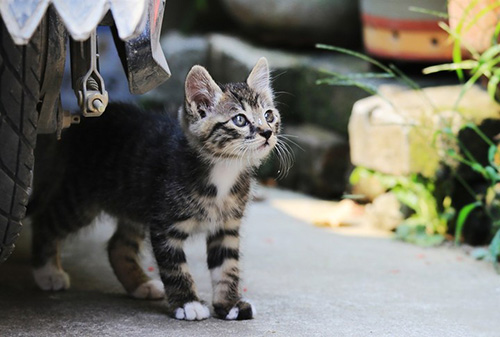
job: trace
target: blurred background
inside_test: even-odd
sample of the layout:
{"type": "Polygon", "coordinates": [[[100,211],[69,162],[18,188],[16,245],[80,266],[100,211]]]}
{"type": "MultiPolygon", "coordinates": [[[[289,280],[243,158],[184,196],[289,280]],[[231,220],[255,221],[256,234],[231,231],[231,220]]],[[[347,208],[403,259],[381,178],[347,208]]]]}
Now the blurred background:
{"type": "MultiPolygon", "coordinates": [[[[331,221],[317,221],[331,226],[350,225],[361,212],[371,226],[395,233],[400,239],[425,245],[439,244],[447,239],[478,245],[489,244],[500,227],[499,219],[498,156],[499,111],[494,88],[500,78],[497,70],[498,0],[310,0],[190,0],[186,1],[167,1],[161,43],[173,76],[157,89],[140,96],[131,96],[107,27],[99,27],[101,71],[112,101],[134,101],[146,107],[176,113],[184,101],[183,85],[186,74],[193,65],[202,64],[220,83],[244,81],[257,60],[264,55],[269,60],[278,107],[284,121],[283,132],[294,158],[292,167],[283,167],[277,155],[266,162],[259,172],[260,183],[301,192],[322,199],[342,201],[332,213],[331,221]]],[[[78,109],[67,76],[63,106],[78,109]]]]}
{"type": "MultiPolygon", "coordinates": [[[[131,96],[108,27],[98,27],[100,69],[111,101],[132,101],[144,107],[174,114],[184,102],[184,78],[194,64],[204,65],[217,82],[243,82],[259,58],[266,57],[271,68],[276,99],[283,121],[282,134],[293,157],[292,166],[283,165],[275,154],[259,170],[260,191],[245,220],[242,250],[245,261],[243,293],[257,303],[259,314],[256,320],[235,324],[211,319],[193,326],[166,319],[163,304],[137,301],[126,297],[106,261],[105,242],[113,233],[114,223],[109,217],[98,218],[99,225],[66,242],[61,260],[72,279],[72,291],[43,294],[36,289],[30,267],[30,230],[24,231],[11,258],[2,267],[0,274],[0,335],[77,335],[122,336],[126,335],[225,336],[365,336],[496,336],[500,284],[494,268],[500,273],[500,107],[498,103],[500,78],[500,0],[167,0],[161,43],[173,76],[161,86],[141,96],[131,96]],[[395,242],[387,237],[411,243],[395,242]]],[[[203,300],[212,296],[203,246],[192,241],[187,254],[203,300]]],[[[64,109],[78,111],[67,64],[62,96],[64,109]]],[[[145,265],[151,276],[158,277],[154,260],[146,254],[145,265]]]]}

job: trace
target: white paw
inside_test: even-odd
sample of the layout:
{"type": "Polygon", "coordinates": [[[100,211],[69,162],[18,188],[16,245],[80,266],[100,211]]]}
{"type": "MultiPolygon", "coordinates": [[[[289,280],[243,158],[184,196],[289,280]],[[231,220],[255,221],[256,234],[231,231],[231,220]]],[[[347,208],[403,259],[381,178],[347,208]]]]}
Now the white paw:
{"type": "Polygon", "coordinates": [[[140,285],[134,292],[130,293],[132,297],[140,299],[161,299],[165,297],[165,293],[163,283],[158,280],[150,280],[140,285]]]}
{"type": "Polygon", "coordinates": [[[175,309],[174,314],[174,318],[181,320],[202,320],[206,319],[210,316],[210,312],[208,307],[200,302],[195,301],[187,303],[182,307],[175,309]]]}
{"type": "Polygon", "coordinates": [[[240,319],[238,320],[252,319],[256,314],[256,310],[253,304],[249,302],[247,301],[249,300],[242,300],[235,305],[235,306],[230,309],[228,313],[225,317],[226,320],[233,320],[240,319]]]}
{"type": "Polygon", "coordinates": [[[227,320],[235,320],[238,316],[239,312],[239,308],[235,307],[233,307],[229,312],[225,318],[227,320]]]}
{"type": "Polygon", "coordinates": [[[34,269],[33,273],[35,281],[39,288],[45,291],[55,291],[68,289],[70,286],[70,282],[69,275],[61,269],[57,268],[53,263],[49,262],[44,266],[40,268],[34,269]]]}

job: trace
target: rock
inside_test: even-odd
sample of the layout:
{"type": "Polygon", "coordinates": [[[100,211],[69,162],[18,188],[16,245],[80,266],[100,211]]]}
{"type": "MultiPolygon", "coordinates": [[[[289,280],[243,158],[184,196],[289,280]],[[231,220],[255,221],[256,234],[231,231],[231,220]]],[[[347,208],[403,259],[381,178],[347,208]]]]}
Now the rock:
{"type": "Polygon", "coordinates": [[[351,194],[357,198],[355,199],[364,202],[372,202],[379,196],[383,194],[387,191],[387,188],[382,184],[378,178],[373,175],[368,175],[364,176],[360,175],[357,180],[354,184],[351,177],[351,194]]]}
{"type": "Polygon", "coordinates": [[[320,73],[320,69],[346,74],[348,73],[369,71],[367,64],[361,60],[341,54],[319,52],[306,54],[287,52],[276,49],[259,48],[240,39],[214,33],[209,39],[210,50],[209,61],[209,69],[217,80],[221,82],[231,82],[244,80],[259,58],[265,56],[268,60],[274,77],[273,83],[280,109],[285,118],[285,123],[307,123],[316,124],[336,132],[343,136],[347,136],[347,125],[353,103],[367,95],[364,91],[351,87],[342,87],[320,86],[316,85],[315,81],[326,76],[320,73]]]}
{"type": "MultiPolygon", "coordinates": [[[[279,186],[288,188],[324,198],[338,198],[343,194],[346,188],[348,171],[350,164],[348,142],[344,138],[333,132],[317,126],[307,124],[299,126],[286,126],[282,133],[289,140],[288,144],[294,156],[293,164],[285,177],[277,180],[279,186]]],[[[260,170],[260,178],[277,178],[282,173],[286,173],[286,169],[280,167],[278,158],[274,157],[260,170]]]]}
{"type": "Polygon", "coordinates": [[[224,0],[222,1],[229,13],[248,33],[262,41],[292,45],[308,44],[313,45],[319,42],[329,42],[338,45],[359,45],[360,40],[360,28],[358,6],[358,1],[343,0],[224,0]]]}
{"type": "Polygon", "coordinates": [[[401,223],[405,219],[405,215],[401,211],[402,206],[396,196],[391,192],[387,192],[376,197],[372,203],[367,205],[365,209],[365,213],[370,224],[375,227],[381,229],[391,231],[396,229],[401,223]]]}
{"type": "Polygon", "coordinates": [[[171,32],[161,39],[161,45],[166,57],[172,73],[170,79],[155,89],[143,95],[142,104],[159,105],[166,105],[168,109],[176,111],[184,102],[184,82],[187,74],[193,65],[199,64],[206,66],[208,59],[208,51],[209,47],[208,40],[202,36],[186,36],[176,32],[171,32]]]}
{"type": "MultiPolygon", "coordinates": [[[[472,170],[469,165],[461,164],[447,150],[466,158],[464,147],[481,167],[488,165],[488,153],[489,145],[471,128],[463,127],[467,123],[472,123],[478,126],[484,135],[494,141],[500,129],[500,105],[494,102],[484,90],[477,86],[470,88],[457,105],[457,98],[461,95],[462,86],[444,86],[427,88],[420,91],[411,91],[394,89],[381,91],[384,98],[374,96],[361,100],[354,105],[349,125],[349,131],[351,150],[351,159],[354,165],[361,166],[390,175],[402,175],[419,174],[435,182],[435,190],[431,191],[439,204],[444,196],[450,197],[451,205],[458,212],[466,206],[478,200],[484,200],[489,183],[482,175],[472,170]],[[446,136],[444,131],[450,135],[446,136]]],[[[476,245],[490,242],[492,235],[492,218],[479,206],[468,215],[462,231],[465,242],[476,245]]],[[[456,217],[448,222],[448,233],[454,235],[456,217]]],[[[389,212],[389,207],[381,206],[389,212]]],[[[377,204],[378,196],[372,205],[377,204]]],[[[378,213],[374,211],[376,221],[378,213]]],[[[387,218],[386,223],[392,223],[387,218]]]]}
{"type": "Polygon", "coordinates": [[[388,174],[399,175],[407,175],[413,173],[419,173],[426,177],[435,177],[441,165],[441,160],[446,157],[443,151],[454,146],[450,141],[441,137],[439,131],[447,127],[457,136],[465,121],[470,121],[478,125],[489,119],[500,119],[500,106],[491,100],[486,92],[475,86],[470,89],[460,101],[458,108],[460,113],[454,112],[454,106],[463,86],[428,87],[420,91],[390,90],[383,93],[384,97],[374,96],[356,102],[349,123],[349,134],[352,163],[357,166],[361,166],[388,174]]]}

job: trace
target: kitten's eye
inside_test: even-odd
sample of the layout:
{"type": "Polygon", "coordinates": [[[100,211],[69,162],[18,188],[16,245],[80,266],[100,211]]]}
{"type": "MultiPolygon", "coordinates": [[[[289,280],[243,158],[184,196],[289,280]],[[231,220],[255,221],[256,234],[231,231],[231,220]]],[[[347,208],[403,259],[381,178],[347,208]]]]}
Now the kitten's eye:
{"type": "Polygon", "coordinates": [[[268,123],[272,123],[274,121],[275,117],[272,110],[267,110],[264,115],[265,118],[268,123]]]}
{"type": "Polygon", "coordinates": [[[248,120],[247,119],[244,115],[240,114],[232,118],[233,123],[237,126],[239,127],[243,127],[247,125],[248,124],[248,120]]]}

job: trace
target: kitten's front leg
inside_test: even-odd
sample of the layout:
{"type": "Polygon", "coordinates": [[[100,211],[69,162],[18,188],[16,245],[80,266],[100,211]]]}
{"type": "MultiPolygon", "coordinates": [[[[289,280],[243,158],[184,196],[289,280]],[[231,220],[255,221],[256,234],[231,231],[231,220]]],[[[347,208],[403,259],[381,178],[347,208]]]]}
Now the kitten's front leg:
{"type": "Polygon", "coordinates": [[[242,299],[239,287],[239,230],[240,220],[227,224],[224,228],[207,237],[207,260],[211,275],[213,290],[213,306],[216,314],[221,318],[231,320],[242,320],[254,318],[255,310],[251,304],[242,299]]]}
{"type": "Polygon", "coordinates": [[[175,224],[166,230],[157,230],[151,229],[151,244],[159,267],[160,275],[164,285],[166,297],[172,316],[177,319],[186,320],[202,320],[210,317],[210,312],[207,306],[199,300],[193,279],[187,267],[186,258],[183,248],[184,242],[190,235],[182,230],[182,224],[175,224]]]}

